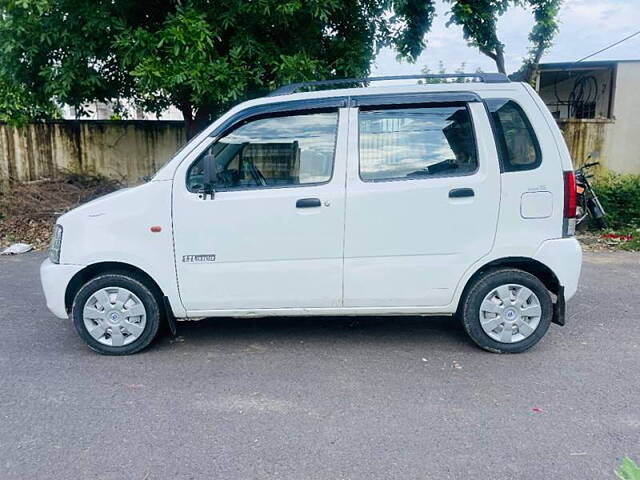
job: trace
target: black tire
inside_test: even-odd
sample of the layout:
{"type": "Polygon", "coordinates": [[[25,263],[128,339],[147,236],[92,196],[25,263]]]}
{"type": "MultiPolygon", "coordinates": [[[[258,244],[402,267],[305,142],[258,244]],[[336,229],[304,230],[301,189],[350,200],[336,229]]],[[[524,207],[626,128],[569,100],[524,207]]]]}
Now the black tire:
{"type": "Polygon", "coordinates": [[[527,350],[539,342],[550,326],[553,314],[553,307],[550,293],[539,279],[530,273],[515,268],[503,268],[490,270],[475,279],[466,291],[463,297],[460,310],[461,320],[468,335],[481,348],[494,353],[519,353],[527,350]],[[517,284],[528,288],[539,298],[541,310],[541,316],[538,326],[535,331],[521,341],[513,343],[503,343],[495,340],[485,333],[480,322],[480,306],[484,299],[493,289],[505,284],[517,284]]]}
{"type": "Polygon", "coordinates": [[[595,200],[589,198],[588,205],[588,210],[590,214],[593,221],[597,228],[602,229],[607,228],[607,224],[603,214],[602,209],[598,205],[595,200]]]}
{"type": "Polygon", "coordinates": [[[607,228],[607,224],[603,217],[599,217],[601,218],[594,218],[594,222],[598,229],[605,229],[607,228]]]}
{"type": "Polygon", "coordinates": [[[128,273],[105,273],[97,276],[82,286],[75,296],[72,307],[72,317],[75,328],[79,335],[88,345],[92,350],[105,355],[127,355],[136,353],[147,347],[156,337],[161,321],[161,310],[157,298],[150,287],[146,285],[144,280],[128,273]],[[90,297],[98,290],[109,287],[119,287],[126,288],[140,299],[146,311],[146,324],[140,336],[134,342],[121,346],[113,346],[102,344],[90,335],[85,326],[83,316],[84,305],[90,297]]]}

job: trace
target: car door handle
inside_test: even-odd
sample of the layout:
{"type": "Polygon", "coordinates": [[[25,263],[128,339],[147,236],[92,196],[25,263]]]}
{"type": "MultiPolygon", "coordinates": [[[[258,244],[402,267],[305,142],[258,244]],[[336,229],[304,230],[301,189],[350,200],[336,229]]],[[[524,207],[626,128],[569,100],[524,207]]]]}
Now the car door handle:
{"type": "Polygon", "coordinates": [[[321,205],[321,200],[317,198],[304,198],[302,199],[298,199],[296,203],[296,208],[311,208],[320,207],[321,205]]]}
{"type": "Polygon", "coordinates": [[[473,189],[469,188],[456,188],[458,189],[454,189],[450,190],[449,195],[450,198],[456,198],[473,197],[475,194],[473,189]]]}

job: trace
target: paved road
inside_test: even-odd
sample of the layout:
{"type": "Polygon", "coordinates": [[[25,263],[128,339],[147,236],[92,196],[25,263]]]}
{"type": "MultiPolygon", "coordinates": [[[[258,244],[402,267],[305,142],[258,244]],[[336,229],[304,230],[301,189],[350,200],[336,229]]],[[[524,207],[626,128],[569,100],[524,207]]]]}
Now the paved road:
{"type": "Polygon", "coordinates": [[[42,254],[0,259],[0,479],[16,479],[332,479],[614,479],[613,470],[625,454],[640,460],[640,254],[593,254],[586,257],[581,290],[569,306],[567,327],[552,326],[546,338],[528,354],[501,356],[482,352],[470,344],[461,328],[448,319],[395,318],[327,319],[209,320],[180,325],[177,340],[166,337],[141,354],[120,358],[97,356],[82,344],[69,322],[54,318],[46,309],[36,273],[42,254]]]}

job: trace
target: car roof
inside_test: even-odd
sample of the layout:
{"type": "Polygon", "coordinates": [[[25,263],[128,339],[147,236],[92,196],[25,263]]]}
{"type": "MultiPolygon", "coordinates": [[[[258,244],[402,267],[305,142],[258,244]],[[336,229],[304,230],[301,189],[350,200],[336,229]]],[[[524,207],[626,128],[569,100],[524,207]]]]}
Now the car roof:
{"type": "Polygon", "coordinates": [[[319,90],[313,91],[278,95],[274,94],[241,103],[235,107],[243,109],[251,106],[264,105],[271,103],[341,97],[346,97],[374,95],[414,94],[448,92],[461,92],[474,93],[482,97],[489,92],[521,92],[523,87],[521,82],[488,83],[476,82],[462,82],[428,83],[398,84],[399,80],[393,80],[387,85],[319,90]]]}

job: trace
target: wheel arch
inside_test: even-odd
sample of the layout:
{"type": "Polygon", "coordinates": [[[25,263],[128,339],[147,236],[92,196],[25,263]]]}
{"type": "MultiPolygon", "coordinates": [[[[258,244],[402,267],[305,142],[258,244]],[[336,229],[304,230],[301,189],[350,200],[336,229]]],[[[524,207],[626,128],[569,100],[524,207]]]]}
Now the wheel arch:
{"type": "Polygon", "coordinates": [[[101,274],[118,272],[119,273],[127,273],[132,274],[139,279],[144,281],[154,294],[161,309],[164,307],[163,297],[164,293],[158,284],[150,275],[140,268],[130,264],[122,262],[99,262],[87,266],[75,274],[69,282],[65,292],[65,307],[69,313],[71,309],[73,301],[77,293],[86,282],[101,274]]]}
{"type": "Polygon", "coordinates": [[[520,269],[533,275],[539,279],[552,294],[557,295],[561,289],[561,285],[558,278],[551,268],[539,261],[528,257],[515,257],[505,257],[493,260],[479,267],[475,271],[468,279],[465,284],[459,299],[458,305],[462,305],[462,300],[476,279],[487,273],[489,271],[507,267],[520,269]]]}

